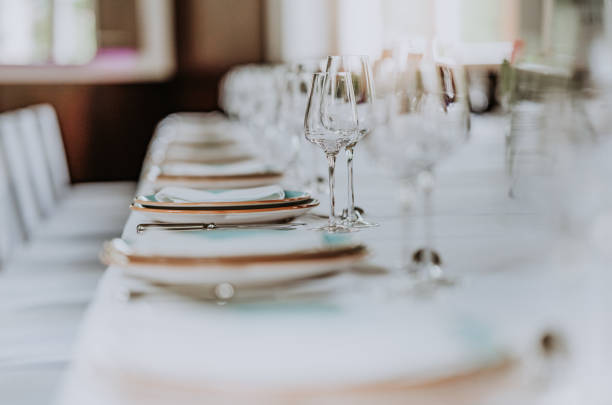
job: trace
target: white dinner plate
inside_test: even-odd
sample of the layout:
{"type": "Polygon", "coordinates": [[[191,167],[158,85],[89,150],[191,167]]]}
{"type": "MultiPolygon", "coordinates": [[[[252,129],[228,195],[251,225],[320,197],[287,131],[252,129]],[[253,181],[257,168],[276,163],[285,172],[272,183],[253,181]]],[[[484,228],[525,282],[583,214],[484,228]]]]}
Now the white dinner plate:
{"type": "Polygon", "coordinates": [[[312,199],[302,204],[285,206],[262,208],[234,209],[217,209],[195,210],[152,208],[144,207],[138,204],[132,204],[130,207],[133,211],[138,212],[146,216],[151,221],[167,223],[192,223],[237,224],[269,223],[287,221],[304,214],[320,204],[318,200],[312,199]]]}
{"type": "Polygon", "coordinates": [[[213,257],[197,258],[191,257],[137,256],[124,249],[123,240],[117,239],[105,244],[102,259],[105,264],[121,267],[126,275],[159,284],[182,285],[216,285],[222,283],[230,283],[237,286],[263,286],[345,270],[363,259],[368,252],[362,244],[355,244],[315,251],[309,251],[271,255],[248,255],[229,257],[213,257]]]}
{"type": "Polygon", "coordinates": [[[165,163],[174,162],[190,162],[208,164],[220,164],[233,163],[253,159],[253,156],[246,151],[237,148],[231,143],[225,144],[208,142],[195,144],[187,143],[171,143],[165,152],[165,163]]]}

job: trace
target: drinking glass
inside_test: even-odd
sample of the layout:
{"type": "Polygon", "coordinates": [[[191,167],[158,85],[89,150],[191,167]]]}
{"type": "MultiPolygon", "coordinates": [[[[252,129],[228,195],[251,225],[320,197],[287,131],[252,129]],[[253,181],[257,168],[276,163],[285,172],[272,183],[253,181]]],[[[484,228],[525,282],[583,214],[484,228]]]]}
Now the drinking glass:
{"type": "Polygon", "coordinates": [[[329,221],[327,225],[317,229],[329,232],[346,232],[351,230],[339,222],[335,214],[335,195],[334,191],[335,183],[334,173],[337,156],[340,150],[355,141],[357,134],[357,115],[350,73],[343,72],[341,73],[318,73],[314,74],[309,98],[305,115],[304,127],[306,139],[320,147],[327,157],[329,169],[328,171],[329,181],[330,207],[329,221]]]}
{"type": "MultiPolygon", "coordinates": [[[[436,164],[450,154],[456,147],[468,138],[470,124],[469,105],[465,88],[460,85],[456,69],[436,64],[411,68],[410,74],[398,77],[394,89],[387,96],[387,118],[375,130],[375,135],[366,139],[374,157],[381,162],[382,166],[401,180],[403,217],[406,218],[413,205],[414,191],[419,188],[423,196],[423,212],[424,246],[414,252],[409,249],[406,235],[403,239],[402,256],[402,268],[426,280],[448,281],[443,274],[440,257],[433,249],[432,206],[431,197],[435,183],[434,171],[436,164]]],[[[402,228],[409,227],[405,223],[402,228]]]]}
{"type": "Polygon", "coordinates": [[[326,193],[326,187],[325,173],[320,171],[320,156],[316,146],[307,141],[303,136],[304,124],[304,119],[313,73],[319,72],[322,61],[317,59],[303,61],[286,65],[286,69],[280,96],[279,109],[279,123],[283,132],[292,137],[298,136],[299,153],[290,166],[288,175],[297,186],[306,191],[313,193],[326,193]]]}
{"type": "Polygon", "coordinates": [[[375,123],[374,104],[374,84],[368,56],[361,55],[349,55],[347,56],[328,56],[325,70],[329,73],[334,74],[341,72],[345,72],[350,74],[354,94],[358,120],[357,132],[354,140],[346,146],[348,185],[347,208],[343,215],[344,222],[348,227],[361,228],[376,226],[378,224],[367,221],[355,207],[355,200],[353,166],[353,162],[355,154],[355,148],[358,142],[370,133],[375,123]]]}

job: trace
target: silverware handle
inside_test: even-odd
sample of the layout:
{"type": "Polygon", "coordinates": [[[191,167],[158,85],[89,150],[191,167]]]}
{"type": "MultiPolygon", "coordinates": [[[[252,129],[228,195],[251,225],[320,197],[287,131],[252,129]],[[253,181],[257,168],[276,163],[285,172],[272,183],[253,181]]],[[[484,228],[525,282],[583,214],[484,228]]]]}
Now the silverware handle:
{"type": "Polygon", "coordinates": [[[150,228],[155,228],[167,230],[203,230],[226,229],[261,229],[284,230],[296,229],[297,227],[306,225],[306,223],[273,224],[237,224],[217,225],[213,223],[187,223],[183,224],[171,223],[146,223],[142,224],[138,224],[136,229],[139,234],[150,228]]]}
{"type": "Polygon", "coordinates": [[[187,223],[183,224],[169,223],[147,223],[143,224],[138,224],[136,228],[137,233],[141,233],[148,229],[152,228],[156,228],[168,230],[201,230],[210,228],[213,229],[216,227],[214,224],[206,224],[202,223],[198,224],[195,223],[191,224],[187,223]]]}

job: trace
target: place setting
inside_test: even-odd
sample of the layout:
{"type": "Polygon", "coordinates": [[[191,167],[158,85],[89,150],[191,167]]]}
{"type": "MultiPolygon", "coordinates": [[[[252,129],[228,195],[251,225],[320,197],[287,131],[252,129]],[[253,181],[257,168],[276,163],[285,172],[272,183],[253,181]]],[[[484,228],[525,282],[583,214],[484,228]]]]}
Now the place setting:
{"type": "Polygon", "coordinates": [[[166,187],[154,194],[136,197],[130,208],[135,212],[139,213],[151,223],[139,225],[142,230],[150,228],[167,228],[175,224],[180,224],[183,228],[188,224],[208,224],[211,229],[218,225],[237,225],[286,223],[308,212],[319,205],[319,201],[311,197],[308,193],[304,192],[285,190],[278,185],[227,190],[200,190],[183,187],[166,187]]]}
{"type": "MultiPolygon", "coordinates": [[[[105,244],[101,257],[106,264],[120,268],[125,276],[147,282],[158,288],[165,288],[172,292],[209,299],[230,300],[240,291],[243,296],[255,288],[287,287],[297,280],[306,281],[319,276],[336,274],[349,269],[354,265],[363,261],[367,254],[367,248],[358,241],[348,238],[311,232],[299,232],[264,229],[220,229],[213,232],[199,232],[181,231],[165,232],[157,230],[148,231],[131,240],[115,239],[105,244]]],[[[146,293],[147,289],[136,291],[146,293]]]]}

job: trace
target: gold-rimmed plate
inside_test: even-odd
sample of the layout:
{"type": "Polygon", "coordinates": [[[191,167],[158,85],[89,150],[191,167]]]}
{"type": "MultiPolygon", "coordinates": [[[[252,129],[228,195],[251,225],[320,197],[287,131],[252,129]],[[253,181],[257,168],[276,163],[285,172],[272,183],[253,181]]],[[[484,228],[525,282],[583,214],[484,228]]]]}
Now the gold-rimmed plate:
{"type": "Polygon", "coordinates": [[[337,271],[342,271],[362,260],[367,254],[367,250],[362,244],[351,244],[326,248],[275,254],[253,254],[234,256],[206,257],[141,256],[124,250],[122,241],[118,239],[106,243],[101,258],[105,264],[120,267],[126,275],[161,284],[194,284],[213,285],[221,283],[231,283],[238,286],[261,285],[311,277],[337,271]]]}
{"type": "Polygon", "coordinates": [[[319,205],[319,201],[315,199],[310,199],[303,203],[295,205],[250,208],[242,209],[238,209],[226,207],[221,209],[188,209],[149,208],[138,204],[133,204],[129,207],[134,211],[143,214],[150,220],[155,222],[170,223],[212,223],[220,225],[223,224],[243,224],[262,223],[285,222],[304,214],[319,205]]]}
{"type": "Polygon", "coordinates": [[[188,209],[189,210],[197,209],[224,208],[243,209],[254,208],[268,208],[304,204],[312,200],[311,194],[305,192],[285,190],[285,199],[265,200],[215,202],[175,202],[159,201],[154,194],[149,195],[139,196],[134,199],[134,203],[147,208],[188,209]]]}

